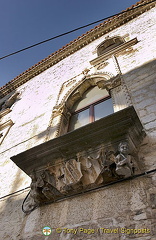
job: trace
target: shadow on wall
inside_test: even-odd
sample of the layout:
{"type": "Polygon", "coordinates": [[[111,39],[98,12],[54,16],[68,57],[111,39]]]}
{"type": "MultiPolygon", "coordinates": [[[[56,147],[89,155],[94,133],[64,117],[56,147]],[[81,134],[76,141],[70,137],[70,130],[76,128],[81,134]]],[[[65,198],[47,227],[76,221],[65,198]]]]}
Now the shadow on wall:
{"type": "MultiPolygon", "coordinates": [[[[0,200],[0,207],[1,211],[0,218],[1,231],[0,236],[1,234],[2,239],[10,240],[11,239],[15,240],[16,239],[20,239],[21,227],[22,227],[21,223],[24,223],[25,219],[24,215],[21,210],[22,203],[25,193],[20,192],[20,193],[13,194],[13,195],[0,200]]],[[[21,181],[25,179],[21,176],[22,172],[19,168],[16,174],[16,175],[16,176],[14,180],[11,185],[10,193],[13,193],[17,191],[17,189],[20,189],[21,181]]],[[[11,171],[7,173],[9,178],[9,175],[11,171]]],[[[7,181],[7,177],[6,175],[6,179],[7,181]]]]}

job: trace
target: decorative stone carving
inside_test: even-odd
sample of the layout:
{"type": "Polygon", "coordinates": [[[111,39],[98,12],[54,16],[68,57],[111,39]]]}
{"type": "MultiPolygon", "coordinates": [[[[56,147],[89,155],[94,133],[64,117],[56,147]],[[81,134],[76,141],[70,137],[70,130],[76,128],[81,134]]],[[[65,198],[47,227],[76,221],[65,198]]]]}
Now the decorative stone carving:
{"type": "Polygon", "coordinates": [[[106,81],[102,80],[98,81],[100,80],[96,81],[98,82],[96,83],[99,88],[106,88],[108,91],[112,89],[113,88],[117,87],[121,84],[121,80],[118,74],[116,77],[112,77],[112,78],[106,81]]]}
{"type": "Polygon", "coordinates": [[[106,72],[100,73],[102,72],[90,75],[86,75],[85,78],[81,79],[81,81],[73,85],[70,89],[64,96],[63,99],[61,96],[61,101],[58,99],[57,103],[53,109],[52,117],[51,121],[49,125],[49,136],[48,134],[47,140],[51,138],[51,135],[53,138],[59,136],[67,132],[68,128],[68,124],[71,113],[72,107],[76,101],[77,101],[83,96],[84,92],[88,90],[91,87],[98,86],[100,90],[101,88],[105,88],[109,91],[120,86],[121,82],[121,79],[119,74],[115,76],[114,76],[110,73],[106,72]],[[53,129],[56,128],[54,133],[53,129]],[[51,128],[52,130],[51,132],[50,130],[51,128]]]}
{"type": "Polygon", "coordinates": [[[95,149],[88,153],[86,152],[78,153],[76,159],[72,159],[65,161],[63,160],[57,164],[52,166],[48,163],[48,169],[37,172],[33,171],[31,175],[32,181],[31,185],[31,189],[29,197],[23,207],[24,207],[25,212],[29,211],[34,208],[43,203],[51,201],[54,202],[58,199],[75,193],[79,193],[84,191],[87,189],[91,189],[102,185],[108,183],[115,181],[122,178],[126,178],[132,176],[134,172],[134,165],[132,161],[132,156],[128,154],[128,142],[121,142],[118,147],[119,153],[106,148],[102,145],[99,150],[95,149]]]}
{"type": "Polygon", "coordinates": [[[49,169],[52,174],[52,171],[55,175],[57,190],[58,188],[60,192],[64,194],[66,194],[69,192],[74,191],[74,190],[79,188],[80,186],[81,179],[83,175],[82,176],[81,167],[81,163],[77,161],[75,159],[71,159],[67,161],[62,163],[61,165],[55,167],[55,171],[54,168],[50,169],[49,169]]]}
{"type": "MultiPolygon", "coordinates": [[[[103,61],[107,60],[109,58],[113,55],[115,55],[121,53],[126,49],[130,48],[131,47],[137,43],[138,43],[138,42],[137,38],[134,38],[127,42],[125,42],[113,48],[108,51],[101,53],[103,54],[94,59],[90,61],[90,64],[95,66],[96,65],[102,62],[103,61]]],[[[106,40],[106,41],[110,41],[108,40],[110,39],[106,40]]]]}
{"type": "Polygon", "coordinates": [[[13,94],[1,104],[0,109],[0,110],[4,110],[11,107],[15,102],[16,101],[19,94],[20,93],[16,92],[13,94]]]}
{"type": "Polygon", "coordinates": [[[102,63],[97,65],[97,70],[100,70],[106,67],[109,63],[108,62],[104,62],[102,63]]]}
{"type": "Polygon", "coordinates": [[[128,154],[128,143],[126,142],[122,142],[119,144],[118,151],[119,149],[119,153],[116,157],[116,161],[115,159],[116,164],[116,168],[115,170],[116,172],[119,176],[128,177],[132,176],[134,172],[134,164],[132,160],[132,156],[128,154]]]}
{"type": "Polygon", "coordinates": [[[47,171],[43,171],[39,173],[36,173],[34,170],[30,176],[32,180],[31,185],[30,184],[31,189],[29,195],[28,195],[23,203],[23,209],[25,213],[28,213],[33,210],[38,206],[43,203],[49,201],[53,201],[53,203],[56,199],[61,197],[62,195],[56,188],[55,186],[56,184],[54,177],[47,171]]]}
{"type": "Polygon", "coordinates": [[[85,77],[87,75],[90,70],[86,68],[85,70],[84,68],[84,72],[83,70],[82,73],[85,77]]]}
{"type": "Polygon", "coordinates": [[[97,157],[85,156],[81,156],[81,154],[77,154],[78,158],[81,163],[81,166],[83,175],[82,179],[83,187],[85,187],[93,185],[102,183],[102,178],[101,174],[102,168],[101,160],[99,156],[99,154],[97,157]]]}
{"type": "Polygon", "coordinates": [[[137,153],[139,144],[141,143],[144,135],[142,125],[133,107],[127,108],[97,121],[92,124],[88,125],[57,138],[51,140],[42,144],[17,155],[11,158],[22,170],[32,178],[31,190],[29,195],[24,202],[23,207],[24,211],[28,212],[41,204],[52,202],[77,194],[100,187],[118,181],[118,180],[133,176],[133,174],[139,174],[139,160],[137,164],[137,153]],[[31,172],[33,168],[35,171],[31,172]]]}
{"type": "Polygon", "coordinates": [[[107,39],[101,43],[100,44],[97,48],[97,55],[99,56],[115,48],[124,43],[124,41],[121,37],[117,36],[119,37],[112,37],[114,38],[107,37],[107,39]]]}
{"type": "Polygon", "coordinates": [[[111,94],[113,102],[114,110],[114,112],[116,112],[125,108],[132,105],[131,101],[129,99],[128,93],[129,92],[125,91],[124,86],[118,85],[119,86],[115,85],[113,89],[111,89],[111,94]]]}
{"type": "MultiPolygon", "coordinates": [[[[11,112],[11,109],[8,108],[2,111],[0,109],[0,119],[4,117],[6,115],[11,112]]],[[[3,101],[3,103],[4,103],[4,102],[3,101]]],[[[2,104],[1,103],[1,105],[2,105],[2,104]]]]}

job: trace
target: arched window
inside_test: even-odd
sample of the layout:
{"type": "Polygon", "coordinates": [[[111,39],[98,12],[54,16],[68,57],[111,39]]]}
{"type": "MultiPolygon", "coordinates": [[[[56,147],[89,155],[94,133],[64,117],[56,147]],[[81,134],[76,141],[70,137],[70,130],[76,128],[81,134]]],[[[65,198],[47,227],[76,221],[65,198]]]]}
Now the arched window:
{"type": "Polygon", "coordinates": [[[97,55],[99,56],[107,52],[108,51],[109,51],[114,48],[124,43],[124,40],[120,37],[113,37],[115,38],[111,38],[106,40],[99,45],[97,49],[97,55]]]}
{"type": "Polygon", "coordinates": [[[97,86],[90,88],[85,92],[84,93],[81,99],[76,102],[73,106],[71,112],[71,117],[69,123],[68,131],[72,131],[87,124],[91,123],[108,115],[113,113],[113,107],[112,100],[107,90],[105,89],[101,89],[97,86]]]}

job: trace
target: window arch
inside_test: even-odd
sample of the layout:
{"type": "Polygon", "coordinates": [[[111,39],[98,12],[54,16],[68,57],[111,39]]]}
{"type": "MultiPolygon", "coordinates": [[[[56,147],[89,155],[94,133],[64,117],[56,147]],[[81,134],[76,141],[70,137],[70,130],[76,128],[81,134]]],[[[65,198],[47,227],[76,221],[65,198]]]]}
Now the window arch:
{"type": "MultiPolygon", "coordinates": [[[[131,101],[129,97],[128,93],[124,86],[121,85],[121,80],[120,75],[113,76],[107,72],[98,73],[86,76],[78,82],[74,84],[70,87],[68,91],[62,86],[57,102],[53,109],[51,120],[51,122],[49,126],[49,130],[47,138],[49,140],[67,133],[71,127],[70,127],[70,121],[75,112],[79,112],[89,105],[93,105],[99,107],[97,103],[101,103],[101,107],[103,104],[100,102],[105,102],[105,100],[110,99],[110,103],[112,101],[110,109],[114,110],[109,113],[101,117],[103,117],[127,107],[131,105],[131,101]],[[90,90],[94,89],[94,86],[100,95],[100,91],[103,95],[96,99],[88,103],[85,103],[83,107],[79,105],[83,99],[88,100],[86,96],[90,90]]],[[[98,120],[98,118],[95,117],[95,120],[98,120]]],[[[95,95],[94,93],[90,95],[95,95]]],[[[94,109],[95,113],[97,111],[94,109]]]]}
{"type": "Polygon", "coordinates": [[[68,131],[72,131],[87,124],[91,123],[104,117],[113,113],[114,111],[111,97],[109,93],[105,88],[101,89],[97,86],[93,86],[95,87],[91,87],[86,91],[84,92],[81,98],[77,101],[76,101],[71,110],[71,116],[69,122],[68,131]]]}
{"type": "Polygon", "coordinates": [[[124,40],[120,37],[114,37],[109,39],[108,39],[101,43],[97,48],[97,55],[99,56],[105,53],[118,46],[124,43],[124,40]]]}

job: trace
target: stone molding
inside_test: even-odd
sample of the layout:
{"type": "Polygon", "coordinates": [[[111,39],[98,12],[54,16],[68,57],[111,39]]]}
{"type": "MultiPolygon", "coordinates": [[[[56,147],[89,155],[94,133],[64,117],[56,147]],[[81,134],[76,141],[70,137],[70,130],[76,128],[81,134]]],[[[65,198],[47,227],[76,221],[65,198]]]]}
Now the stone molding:
{"type": "Polygon", "coordinates": [[[12,126],[13,124],[12,120],[8,120],[7,122],[0,124],[0,131],[7,127],[8,126],[12,126]]]}
{"type": "MultiPolygon", "coordinates": [[[[57,137],[66,133],[67,133],[68,129],[68,124],[70,119],[72,108],[72,107],[76,101],[77,101],[82,98],[83,93],[91,87],[98,86],[100,90],[100,88],[106,88],[108,92],[110,92],[112,99],[114,109],[114,113],[115,112],[132,105],[128,97],[129,96],[128,92],[122,84],[121,86],[121,76],[122,75],[118,74],[114,77],[113,74],[106,72],[98,72],[100,73],[96,73],[89,75],[90,74],[87,75],[79,81],[73,84],[67,92],[66,92],[60,100],[58,96],[57,104],[54,106],[50,123],[48,127],[48,136],[46,140],[48,140],[57,137]],[[51,132],[53,132],[52,136],[51,132]]],[[[61,95],[61,91],[60,90],[59,96],[61,95]]],[[[60,89],[64,89],[63,87],[60,89]]]]}
{"type": "Polygon", "coordinates": [[[109,51],[105,53],[90,61],[91,66],[92,65],[96,65],[100,63],[102,61],[104,61],[111,57],[112,55],[116,55],[121,53],[123,51],[129,48],[135,44],[139,42],[138,41],[137,38],[135,38],[131,40],[120,45],[116,47],[115,47],[109,51]]]}
{"type": "Polygon", "coordinates": [[[1,145],[4,139],[8,133],[10,129],[13,125],[14,124],[12,120],[11,119],[5,122],[0,124],[0,143],[1,145]]]}
{"type": "Polygon", "coordinates": [[[12,111],[10,108],[7,108],[1,111],[0,112],[0,118],[1,118],[6,115],[12,111]]]}
{"type": "Polygon", "coordinates": [[[4,99],[3,100],[0,105],[0,143],[1,145],[3,141],[8,133],[10,129],[13,125],[14,124],[11,119],[7,120],[3,119],[4,116],[8,114],[12,111],[11,108],[14,104],[19,98],[18,99],[19,93],[20,92],[15,92],[10,95],[10,94],[4,99]]]}

